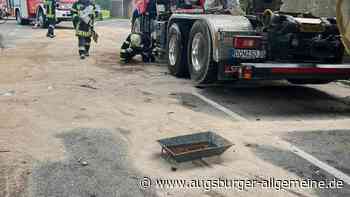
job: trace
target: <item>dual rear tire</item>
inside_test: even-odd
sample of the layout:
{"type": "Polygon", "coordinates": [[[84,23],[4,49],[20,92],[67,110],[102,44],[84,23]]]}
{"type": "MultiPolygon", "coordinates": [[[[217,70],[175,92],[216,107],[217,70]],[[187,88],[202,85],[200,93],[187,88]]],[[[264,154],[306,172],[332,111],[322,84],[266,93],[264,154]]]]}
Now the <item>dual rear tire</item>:
{"type": "Polygon", "coordinates": [[[46,28],[48,27],[48,23],[45,15],[43,10],[42,9],[38,9],[36,16],[36,22],[40,28],[46,28]]]}
{"type": "MultiPolygon", "coordinates": [[[[48,22],[43,10],[39,8],[36,14],[36,22],[40,28],[47,28],[48,26],[48,22]]],[[[22,25],[27,25],[31,22],[28,19],[22,18],[20,11],[21,10],[16,10],[16,18],[17,24],[22,25]]]]}
{"type": "Polygon", "coordinates": [[[29,20],[27,19],[22,18],[21,14],[19,10],[16,10],[15,15],[17,23],[17,24],[21,25],[25,25],[29,24],[29,20]]]}
{"type": "Polygon", "coordinates": [[[173,23],[170,27],[168,33],[168,67],[171,74],[179,77],[183,77],[189,74],[191,79],[194,83],[198,85],[211,83],[216,81],[217,72],[216,67],[212,60],[212,48],[211,37],[209,29],[207,25],[204,21],[198,20],[193,25],[189,34],[188,39],[183,35],[181,29],[177,23],[173,23]]]}
{"type": "Polygon", "coordinates": [[[181,31],[179,26],[177,23],[173,23],[170,27],[168,33],[168,40],[167,48],[168,60],[168,68],[171,74],[177,77],[184,77],[188,74],[186,63],[187,52],[185,42],[184,36],[181,31]]]}

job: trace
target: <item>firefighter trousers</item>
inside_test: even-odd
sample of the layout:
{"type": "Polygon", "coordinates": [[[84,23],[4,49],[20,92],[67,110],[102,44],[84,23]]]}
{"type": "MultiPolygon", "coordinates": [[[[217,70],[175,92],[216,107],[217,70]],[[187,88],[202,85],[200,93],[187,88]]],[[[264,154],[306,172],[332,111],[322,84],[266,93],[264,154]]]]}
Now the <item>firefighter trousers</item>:
{"type": "Polygon", "coordinates": [[[53,36],[54,34],[55,25],[56,23],[54,18],[48,18],[48,33],[46,34],[53,36]]]}
{"type": "Polygon", "coordinates": [[[56,1],[52,0],[51,1],[47,1],[46,4],[47,15],[48,29],[47,35],[49,36],[53,36],[54,35],[54,31],[56,22],[56,1]]]}
{"type": "Polygon", "coordinates": [[[91,42],[91,37],[78,36],[78,41],[79,51],[79,55],[89,55],[89,53],[91,42]]]}

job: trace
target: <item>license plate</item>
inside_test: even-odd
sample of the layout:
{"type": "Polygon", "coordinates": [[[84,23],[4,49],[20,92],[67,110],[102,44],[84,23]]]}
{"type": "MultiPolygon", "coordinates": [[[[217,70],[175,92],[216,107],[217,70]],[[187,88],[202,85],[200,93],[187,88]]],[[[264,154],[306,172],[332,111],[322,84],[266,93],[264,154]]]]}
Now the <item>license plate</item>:
{"type": "Polygon", "coordinates": [[[266,58],[266,51],[264,50],[259,50],[237,49],[233,49],[233,58],[242,59],[262,59],[266,58]]]}

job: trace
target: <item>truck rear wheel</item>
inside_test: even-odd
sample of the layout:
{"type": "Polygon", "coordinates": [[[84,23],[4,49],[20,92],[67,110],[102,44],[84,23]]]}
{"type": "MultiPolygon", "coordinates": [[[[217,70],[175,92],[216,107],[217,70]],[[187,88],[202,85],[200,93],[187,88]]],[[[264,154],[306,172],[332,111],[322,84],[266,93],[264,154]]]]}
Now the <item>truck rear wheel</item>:
{"type": "Polygon", "coordinates": [[[29,21],[25,19],[22,18],[19,10],[16,10],[16,16],[15,14],[16,18],[17,24],[24,25],[30,24],[29,23],[29,21]]]}
{"type": "Polygon", "coordinates": [[[174,22],[169,29],[168,36],[167,52],[168,56],[168,68],[171,74],[178,77],[185,77],[187,73],[186,60],[186,56],[187,54],[185,45],[184,47],[184,42],[182,34],[179,26],[175,23],[174,22]]]}
{"type": "Polygon", "coordinates": [[[188,47],[188,60],[190,75],[192,80],[198,85],[211,83],[216,81],[217,77],[217,69],[215,64],[212,60],[212,45],[210,33],[208,26],[205,22],[199,20],[199,21],[195,22],[191,30],[189,38],[188,47]]]}
{"type": "Polygon", "coordinates": [[[36,21],[39,27],[42,28],[47,28],[48,24],[46,18],[42,9],[38,9],[36,16],[36,21]]]}

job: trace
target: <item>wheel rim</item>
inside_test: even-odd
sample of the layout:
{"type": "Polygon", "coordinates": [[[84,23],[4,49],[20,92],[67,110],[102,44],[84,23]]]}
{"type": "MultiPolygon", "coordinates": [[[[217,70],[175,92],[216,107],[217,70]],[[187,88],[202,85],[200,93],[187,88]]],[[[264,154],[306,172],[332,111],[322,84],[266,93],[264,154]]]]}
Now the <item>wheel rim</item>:
{"type": "Polygon", "coordinates": [[[171,37],[171,38],[169,42],[169,61],[171,66],[174,66],[176,64],[177,52],[176,47],[177,39],[176,34],[173,34],[171,37]]]}
{"type": "Polygon", "coordinates": [[[6,13],[0,10],[0,24],[5,23],[5,22],[7,19],[6,13]]]}
{"type": "Polygon", "coordinates": [[[41,27],[45,26],[44,25],[44,18],[42,13],[40,11],[38,19],[39,25],[41,27]]]}
{"type": "Polygon", "coordinates": [[[192,42],[191,58],[193,67],[195,71],[200,71],[203,66],[203,54],[204,54],[203,50],[205,50],[205,47],[203,41],[203,36],[201,33],[197,33],[194,37],[194,38],[192,42]]]}

